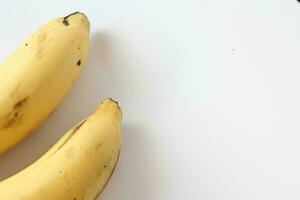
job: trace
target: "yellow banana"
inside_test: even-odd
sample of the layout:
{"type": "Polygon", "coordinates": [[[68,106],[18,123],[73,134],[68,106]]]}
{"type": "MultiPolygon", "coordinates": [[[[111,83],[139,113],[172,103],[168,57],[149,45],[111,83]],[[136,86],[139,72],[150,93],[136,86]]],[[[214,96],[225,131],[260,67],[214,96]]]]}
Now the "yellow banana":
{"type": "Polygon", "coordinates": [[[0,154],[16,144],[26,137],[46,119],[62,100],[71,87],[81,71],[83,66],[86,62],[89,43],[89,22],[86,16],[81,13],[77,12],[63,18],[59,18],[49,22],[32,35],[19,49],[0,66],[0,89],[1,93],[0,98],[0,154]]]}
{"type": "Polygon", "coordinates": [[[44,156],[27,168],[14,176],[0,183],[0,200],[95,200],[102,191],[109,180],[112,174],[118,159],[121,141],[120,136],[121,116],[121,112],[117,103],[110,99],[104,101],[97,109],[95,113],[79,123],[65,134],[62,139],[49,150],[44,156]]]}

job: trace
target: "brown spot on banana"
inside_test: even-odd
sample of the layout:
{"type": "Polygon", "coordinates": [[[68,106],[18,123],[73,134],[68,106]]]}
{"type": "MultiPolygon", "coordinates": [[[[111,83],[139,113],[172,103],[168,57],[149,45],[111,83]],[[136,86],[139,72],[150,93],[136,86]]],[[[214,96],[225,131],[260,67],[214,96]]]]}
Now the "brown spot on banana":
{"type": "Polygon", "coordinates": [[[75,127],[71,135],[72,135],[80,129],[81,127],[87,120],[85,120],[83,121],[75,127]]]}
{"type": "Polygon", "coordinates": [[[28,98],[26,98],[28,97],[24,98],[16,103],[14,105],[13,110],[17,109],[21,107],[27,102],[28,98]]]}
{"type": "Polygon", "coordinates": [[[6,116],[6,121],[2,128],[2,129],[6,129],[12,126],[18,122],[19,120],[20,122],[20,117],[18,117],[18,113],[14,113],[16,114],[10,115],[7,117],[6,116]]]}
{"type": "Polygon", "coordinates": [[[6,115],[4,117],[5,122],[4,123],[2,126],[2,129],[6,129],[11,127],[12,126],[17,124],[20,123],[22,116],[20,113],[20,111],[27,101],[28,99],[28,97],[26,97],[15,103],[11,112],[10,112],[6,115]]]}

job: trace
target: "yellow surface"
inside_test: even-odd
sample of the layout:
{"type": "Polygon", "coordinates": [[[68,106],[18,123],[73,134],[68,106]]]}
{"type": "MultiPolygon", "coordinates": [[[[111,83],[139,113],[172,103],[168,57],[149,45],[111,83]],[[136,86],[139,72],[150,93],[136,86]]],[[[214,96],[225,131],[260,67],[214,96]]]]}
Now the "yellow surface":
{"type": "Polygon", "coordinates": [[[86,119],[79,123],[73,128],[67,132],[63,138],[55,145],[39,160],[18,174],[0,183],[0,199],[19,200],[94,200],[101,192],[110,178],[117,162],[120,150],[121,139],[120,138],[121,112],[117,103],[111,100],[105,100],[98,108],[96,112],[86,119]]]}
{"type": "Polygon", "coordinates": [[[76,13],[64,18],[59,18],[48,23],[31,36],[17,51],[0,66],[0,89],[1,93],[0,98],[0,153],[2,153],[19,142],[32,132],[36,128],[48,117],[62,100],[69,90],[80,73],[86,61],[89,43],[89,22],[85,15],[81,13],[76,13]]]}

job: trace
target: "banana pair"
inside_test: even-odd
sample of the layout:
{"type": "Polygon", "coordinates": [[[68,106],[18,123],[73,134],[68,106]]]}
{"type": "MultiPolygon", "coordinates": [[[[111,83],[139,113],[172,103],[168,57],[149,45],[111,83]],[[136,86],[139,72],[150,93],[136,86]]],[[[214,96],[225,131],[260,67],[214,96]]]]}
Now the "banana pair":
{"type": "MultiPolygon", "coordinates": [[[[0,153],[4,152],[15,145],[35,130],[53,111],[62,100],[72,86],[86,62],[89,44],[89,33],[90,25],[88,19],[84,14],[77,12],[64,17],[56,19],[48,23],[32,35],[0,68],[0,153]]],[[[94,113],[71,129],[41,158],[26,169],[0,183],[0,200],[95,200],[107,183],[117,162],[120,150],[120,139],[121,111],[117,103],[109,99],[102,102],[94,113]]]]}

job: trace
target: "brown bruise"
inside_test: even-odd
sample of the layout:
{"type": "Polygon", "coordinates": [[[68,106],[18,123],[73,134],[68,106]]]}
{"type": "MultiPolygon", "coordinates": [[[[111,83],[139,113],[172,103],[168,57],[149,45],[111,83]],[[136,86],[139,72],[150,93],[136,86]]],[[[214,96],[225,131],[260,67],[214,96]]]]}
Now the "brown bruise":
{"type": "Polygon", "coordinates": [[[20,113],[22,108],[26,103],[28,99],[27,97],[25,98],[24,98],[15,103],[12,110],[8,114],[4,116],[5,122],[2,127],[2,129],[6,129],[11,127],[17,124],[19,124],[22,118],[22,115],[20,113]]]}

